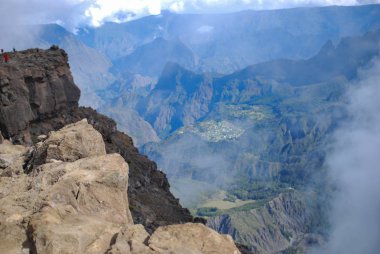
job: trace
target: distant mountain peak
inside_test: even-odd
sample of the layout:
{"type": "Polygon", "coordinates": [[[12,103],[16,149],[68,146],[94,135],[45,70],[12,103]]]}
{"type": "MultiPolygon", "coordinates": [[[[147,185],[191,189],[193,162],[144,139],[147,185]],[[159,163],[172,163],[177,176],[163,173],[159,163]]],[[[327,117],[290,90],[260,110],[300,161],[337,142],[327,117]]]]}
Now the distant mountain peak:
{"type": "Polygon", "coordinates": [[[328,40],[322,47],[320,51],[319,50],[319,54],[325,55],[327,54],[331,54],[336,48],[332,41],[333,40],[328,40]]]}

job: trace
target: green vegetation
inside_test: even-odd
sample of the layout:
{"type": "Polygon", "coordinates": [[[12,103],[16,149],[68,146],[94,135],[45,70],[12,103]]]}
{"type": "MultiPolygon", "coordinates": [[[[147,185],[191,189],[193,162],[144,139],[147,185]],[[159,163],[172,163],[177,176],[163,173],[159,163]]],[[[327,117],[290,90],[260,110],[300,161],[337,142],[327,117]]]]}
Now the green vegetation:
{"type": "Polygon", "coordinates": [[[222,211],[215,207],[201,207],[203,208],[198,208],[196,212],[196,216],[203,217],[207,217],[216,216],[220,214],[221,212],[222,211]]]}
{"type": "Polygon", "coordinates": [[[303,253],[298,250],[292,247],[291,247],[289,248],[288,248],[281,253],[284,254],[300,254],[303,253]]]}
{"type": "Polygon", "coordinates": [[[219,191],[210,196],[207,200],[199,204],[197,208],[191,209],[193,215],[201,217],[211,217],[223,214],[230,214],[235,212],[244,211],[250,211],[248,210],[259,208],[265,205],[270,199],[260,200],[242,200],[238,199],[232,195],[224,191],[219,191]]]}
{"type": "Polygon", "coordinates": [[[270,201],[270,199],[264,199],[266,200],[261,200],[250,203],[237,207],[229,209],[227,212],[233,212],[244,211],[248,211],[254,209],[256,209],[262,207],[270,201]]]}
{"type": "Polygon", "coordinates": [[[288,191],[292,189],[289,184],[283,183],[276,181],[252,181],[244,179],[239,181],[231,187],[228,191],[229,194],[239,199],[244,200],[263,200],[270,199],[274,197],[283,192],[288,191]]]}

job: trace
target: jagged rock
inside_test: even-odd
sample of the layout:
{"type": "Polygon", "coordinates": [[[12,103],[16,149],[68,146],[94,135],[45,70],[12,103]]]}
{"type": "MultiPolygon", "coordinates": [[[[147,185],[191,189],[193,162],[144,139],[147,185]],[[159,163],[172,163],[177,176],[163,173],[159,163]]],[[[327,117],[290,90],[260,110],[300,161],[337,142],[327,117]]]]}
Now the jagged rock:
{"type": "Polygon", "coordinates": [[[11,144],[8,140],[4,140],[0,145],[0,176],[11,176],[14,174],[19,174],[24,171],[23,170],[23,166],[27,157],[28,149],[26,147],[19,145],[16,146],[11,144]]]}
{"type": "Polygon", "coordinates": [[[149,247],[159,253],[175,253],[190,254],[194,253],[205,254],[217,253],[222,254],[236,254],[240,253],[236,247],[231,237],[227,235],[221,235],[209,228],[208,228],[202,224],[187,223],[182,225],[171,225],[158,228],[149,239],[149,247]]]}
{"type": "Polygon", "coordinates": [[[26,246],[28,242],[26,230],[27,231],[28,218],[34,211],[33,207],[34,201],[34,197],[28,191],[28,187],[32,179],[24,175],[18,175],[13,177],[0,177],[0,247],[1,253],[22,253],[23,245],[26,246]]]}
{"type": "MultiPolygon", "coordinates": [[[[133,224],[127,194],[129,169],[127,164],[119,154],[110,154],[86,157],[72,162],[57,162],[44,164],[34,169],[30,175],[23,174],[12,177],[0,177],[0,245],[3,253],[18,253],[22,250],[23,246],[38,253],[104,253],[109,249],[110,243],[115,235],[123,227],[133,224]]],[[[53,134],[62,137],[61,141],[65,144],[65,139],[70,139],[72,135],[64,135],[68,132],[76,134],[77,139],[84,140],[84,133],[76,130],[83,130],[83,125],[89,125],[83,121],[53,134]]],[[[1,155],[18,155],[22,160],[25,147],[15,146],[9,143],[2,143],[1,155]]],[[[13,159],[10,163],[18,164],[18,159],[13,159]]],[[[44,142],[49,143],[49,139],[44,142]]]]}
{"type": "Polygon", "coordinates": [[[39,174],[35,180],[36,186],[47,193],[42,197],[44,201],[43,208],[30,222],[31,228],[38,253],[104,253],[109,247],[110,241],[123,225],[132,224],[132,218],[130,214],[127,194],[128,178],[128,167],[123,158],[117,154],[96,156],[78,160],[71,163],[51,163],[43,165],[39,168],[39,174]]]}
{"type": "MultiPolygon", "coordinates": [[[[73,157],[68,162],[56,159],[34,167],[28,174],[23,173],[9,177],[0,177],[0,244],[2,253],[37,253],[41,254],[62,253],[155,254],[172,253],[239,253],[230,237],[221,235],[201,224],[189,224],[159,227],[151,237],[142,225],[133,225],[127,194],[129,168],[124,159],[119,154],[87,153],[89,148],[81,143],[74,147],[83,158],[73,157]]],[[[39,144],[40,149],[49,146],[53,141],[60,140],[58,145],[64,147],[75,139],[86,143],[86,135],[101,135],[89,127],[86,120],[65,127],[58,131],[50,133],[47,139],[39,144]]],[[[7,167],[13,164],[19,164],[19,160],[25,161],[25,152],[31,150],[26,147],[13,145],[9,141],[5,141],[0,147],[1,155],[8,156],[13,156],[7,167]]],[[[65,157],[67,150],[63,149],[61,155],[65,157]]],[[[40,153],[35,153],[31,156],[40,156],[40,153]]],[[[105,147],[99,141],[99,147],[105,147]]]]}
{"type": "Polygon", "coordinates": [[[68,125],[56,132],[50,132],[48,138],[42,143],[44,144],[38,146],[34,164],[39,165],[52,160],[67,161],[74,161],[86,157],[106,154],[104,142],[100,133],[95,130],[92,126],[88,124],[86,118],[78,122],[68,125]]]}
{"type": "Polygon", "coordinates": [[[146,245],[148,240],[150,236],[141,224],[137,224],[135,225],[129,226],[118,233],[115,244],[113,245],[111,249],[107,254],[129,254],[127,253],[136,254],[152,254],[156,253],[146,245]]]}
{"type": "Polygon", "coordinates": [[[226,235],[221,235],[201,224],[189,223],[182,224],[159,227],[151,236],[146,232],[142,225],[137,225],[129,226],[121,231],[118,235],[115,243],[107,254],[119,254],[123,253],[138,254],[165,254],[169,253],[188,254],[206,254],[210,253],[227,254],[240,254],[231,237],[226,235]]]}
{"type": "Polygon", "coordinates": [[[27,129],[29,122],[35,120],[55,115],[62,111],[66,111],[78,106],[80,91],[75,85],[68,66],[67,60],[67,54],[62,50],[40,50],[36,52],[33,50],[19,51],[12,62],[8,64],[0,64],[0,75],[1,79],[0,96],[0,129],[6,137],[13,137],[18,136],[23,133],[20,142],[30,142],[23,131],[27,129]]]}
{"type": "MultiPolygon", "coordinates": [[[[78,107],[78,103],[80,92],[73,82],[68,63],[66,54],[63,50],[35,50],[19,51],[10,65],[0,64],[0,128],[4,136],[12,139],[14,143],[30,144],[33,140],[39,150],[44,143],[37,137],[59,129],[69,124],[74,123],[86,118],[91,125],[102,134],[107,153],[120,153],[130,166],[130,185],[128,189],[128,193],[132,216],[135,222],[143,224],[149,233],[153,232],[159,226],[193,221],[189,211],[181,207],[178,200],[170,193],[170,186],[165,174],[157,169],[157,165],[139,152],[134,146],[131,138],[125,134],[117,131],[116,124],[113,120],[98,113],[90,108],[78,107]]],[[[29,162],[26,169],[27,173],[34,167],[46,162],[45,156],[40,156],[41,161],[36,160],[29,162]]],[[[53,162],[61,159],[53,157],[49,160],[53,162]]],[[[81,156],[68,156],[72,158],[81,156]]]]}
{"type": "Polygon", "coordinates": [[[41,142],[42,142],[47,139],[47,135],[41,135],[37,137],[37,140],[41,142]]]}

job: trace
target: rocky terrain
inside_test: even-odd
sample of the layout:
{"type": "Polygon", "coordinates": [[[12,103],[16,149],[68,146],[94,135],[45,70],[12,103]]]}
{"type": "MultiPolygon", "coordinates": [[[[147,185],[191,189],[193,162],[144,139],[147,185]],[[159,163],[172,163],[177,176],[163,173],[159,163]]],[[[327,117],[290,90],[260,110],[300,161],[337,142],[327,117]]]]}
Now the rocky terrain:
{"type": "MultiPolygon", "coordinates": [[[[11,61],[7,64],[0,63],[0,129],[3,136],[15,144],[30,145],[38,143],[38,136],[47,134],[51,131],[60,129],[66,125],[86,118],[95,129],[100,132],[105,145],[106,153],[119,153],[129,165],[129,186],[128,190],[129,206],[134,223],[142,223],[148,232],[152,232],[159,226],[193,221],[193,219],[188,210],[181,207],[177,199],[169,191],[169,184],[164,173],[158,170],[156,164],[138,152],[129,136],[116,130],[116,124],[113,120],[106,117],[89,108],[78,107],[80,92],[73,81],[67,61],[67,56],[64,51],[55,47],[48,50],[33,49],[10,54],[11,61]]],[[[36,160],[33,165],[41,164],[36,160]]]]}
{"type": "Polygon", "coordinates": [[[13,145],[10,141],[1,139],[0,148],[0,246],[1,253],[121,253],[151,254],[158,253],[240,253],[230,236],[221,235],[201,224],[190,223],[158,227],[152,235],[148,234],[143,225],[133,223],[127,191],[129,168],[123,157],[116,153],[108,154],[101,134],[84,119],[78,122],[68,125],[59,130],[37,137],[40,141],[34,146],[13,145]]]}

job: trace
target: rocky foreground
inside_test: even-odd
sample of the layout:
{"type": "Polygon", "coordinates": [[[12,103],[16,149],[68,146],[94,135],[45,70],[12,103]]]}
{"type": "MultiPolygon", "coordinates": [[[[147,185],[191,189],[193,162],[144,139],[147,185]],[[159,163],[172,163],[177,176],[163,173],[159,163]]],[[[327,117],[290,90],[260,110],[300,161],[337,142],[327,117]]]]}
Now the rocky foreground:
{"type": "Polygon", "coordinates": [[[61,129],[39,137],[40,141],[34,146],[13,145],[10,141],[1,139],[0,150],[0,243],[1,253],[152,253],[240,253],[230,236],[219,234],[202,224],[190,223],[158,227],[152,235],[148,234],[143,225],[133,223],[127,192],[129,167],[121,155],[114,153],[108,155],[101,135],[85,119],[76,123],[68,125],[61,129]]]}

